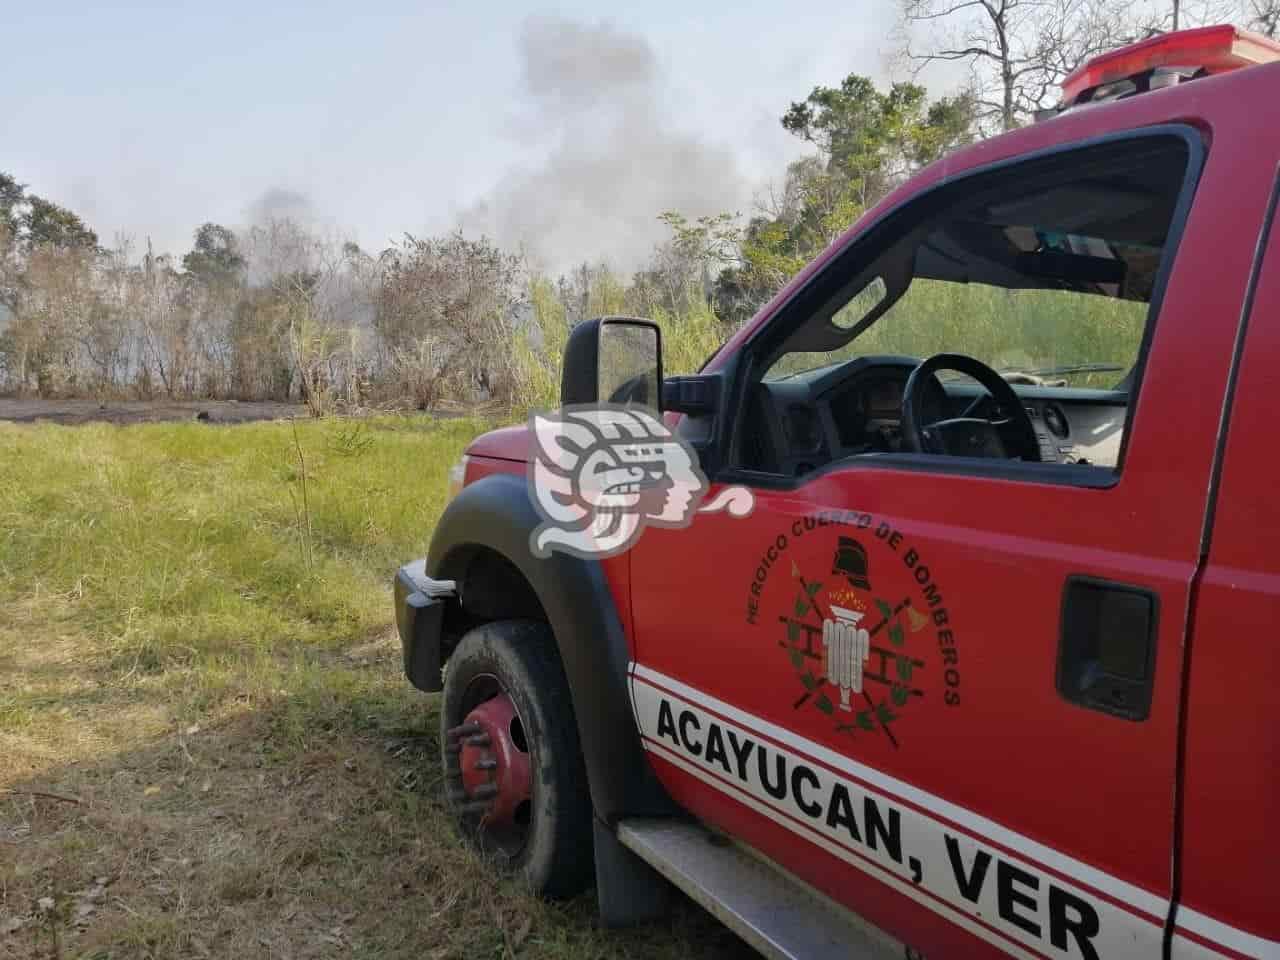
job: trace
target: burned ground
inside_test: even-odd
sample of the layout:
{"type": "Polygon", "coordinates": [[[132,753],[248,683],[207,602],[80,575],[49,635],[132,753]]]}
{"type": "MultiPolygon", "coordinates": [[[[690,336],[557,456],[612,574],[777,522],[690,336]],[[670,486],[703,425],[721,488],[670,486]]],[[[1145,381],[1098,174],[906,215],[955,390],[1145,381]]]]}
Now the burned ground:
{"type": "Polygon", "coordinates": [[[75,425],[96,422],[112,423],[117,425],[194,420],[203,413],[209,422],[233,424],[307,416],[306,408],[298,404],[277,402],[195,401],[119,401],[84,399],[53,400],[33,398],[0,398],[0,420],[21,423],[45,422],[66,425],[75,425]]]}

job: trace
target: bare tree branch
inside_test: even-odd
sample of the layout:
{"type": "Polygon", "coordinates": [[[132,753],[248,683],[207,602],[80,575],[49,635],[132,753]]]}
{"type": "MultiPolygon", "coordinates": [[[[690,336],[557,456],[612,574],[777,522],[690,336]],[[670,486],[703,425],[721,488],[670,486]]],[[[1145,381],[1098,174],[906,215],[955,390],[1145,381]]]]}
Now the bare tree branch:
{"type": "MultiPolygon", "coordinates": [[[[983,121],[992,122],[987,132],[1010,129],[1029,120],[1032,114],[1049,104],[1063,78],[1087,59],[1152,30],[1150,8],[1117,7],[1102,0],[972,0],[962,3],[941,3],[936,0],[903,0],[901,11],[902,54],[916,78],[930,63],[969,62],[983,121]]],[[[1280,0],[1250,0],[1256,4],[1280,4],[1280,0]]]]}

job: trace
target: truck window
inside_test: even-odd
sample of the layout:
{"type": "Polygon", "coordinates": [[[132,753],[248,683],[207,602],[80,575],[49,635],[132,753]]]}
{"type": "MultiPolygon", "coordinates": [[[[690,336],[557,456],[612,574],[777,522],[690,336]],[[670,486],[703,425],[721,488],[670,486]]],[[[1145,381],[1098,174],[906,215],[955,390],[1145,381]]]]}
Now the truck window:
{"type": "MultiPolygon", "coordinates": [[[[1074,445],[1039,428],[1045,462],[1080,462],[1117,469],[1149,333],[1155,323],[1162,277],[1179,227],[1175,216],[1188,179],[1189,148],[1182,138],[1148,136],[1064,155],[1050,168],[1035,160],[974,177],[967,190],[950,186],[904,207],[883,231],[891,238],[869,259],[846,254],[828,266],[833,294],[816,308],[782,322],[762,363],[761,387],[795,402],[795,391],[808,382],[821,394],[810,398],[815,406],[826,406],[839,434],[830,457],[900,451],[894,421],[910,362],[941,354],[961,354],[979,361],[1036,403],[1027,408],[1033,419],[1045,402],[1108,441],[1087,447],[1087,456],[1070,457],[1074,445]],[[860,361],[893,357],[905,364],[903,375],[859,385],[860,361]],[[843,261],[862,261],[840,277],[843,261]],[[844,369],[853,383],[839,382],[844,369]]],[[[967,415],[980,386],[963,373],[944,369],[936,375],[943,394],[934,393],[936,418],[967,415]]],[[[747,437],[746,451],[765,449],[747,437]]]]}
{"type": "MultiPolygon", "coordinates": [[[[800,352],[784,355],[767,374],[771,378],[783,377],[865,355],[901,355],[921,358],[944,352],[963,352],[982,361],[1014,383],[1056,388],[1081,387],[1109,389],[1117,387],[1135,365],[1146,325],[1148,303],[1066,290],[1013,290],[985,284],[917,278],[875,324],[841,349],[825,353],[800,352]]],[[[960,380],[964,375],[944,372],[941,378],[960,380]]],[[[842,322],[839,311],[832,320],[837,327],[842,322]]]]}

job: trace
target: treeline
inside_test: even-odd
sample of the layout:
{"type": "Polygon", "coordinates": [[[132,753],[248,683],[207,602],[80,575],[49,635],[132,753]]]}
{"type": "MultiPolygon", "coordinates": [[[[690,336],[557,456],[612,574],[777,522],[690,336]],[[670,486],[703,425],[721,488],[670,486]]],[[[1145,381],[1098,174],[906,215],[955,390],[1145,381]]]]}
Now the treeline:
{"type": "Polygon", "coordinates": [[[120,240],[109,247],[73,212],[29,192],[12,175],[0,174],[0,385],[8,392],[66,395],[303,400],[318,414],[337,404],[410,403],[423,409],[442,399],[495,400],[523,406],[554,401],[563,338],[576,321],[606,312],[656,317],[667,329],[670,369],[695,367],[720,341],[877,199],[912,172],[972,136],[972,101],[965,96],[928,102],[922,87],[901,83],[881,93],[867,79],[851,75],[839,88],[819,88],[781,118],[785,128],[814,145],[815,154],[792,165],[779,189],[749,219],[723,214],[690,220],[677,211],[660,214],[671,233],[644,268],[626,277],[604,264],[586,264],[556,279],[538,275],[518,256],[485,238],[408,236],[376,254],[290,219],[272,219],[239,232],[213,222],[202,225],[180,259],[120,240]]]}
{"type": "MultiPolygon", "coordinates": [[[[560,353],[569,328],[584,317],[616,312],[653,317],[666,328],[666,364],[671,373],[694,369],[724,338],[876,201],[923,166],[977,137],[1031,121],[1064,73],[1098,51],[1168,27],[1188,13],[1152,8],[1140,19],[1123,19],[1112,6],[1081,0],[1012,0],[933,7],[920,0],[902,0],[903,50],[911,60],[967,60],[974,80],[960,95],[931,100],[917,83],[897,83],[884,90],[855,74],[836,87],[818,87],[781,116],[783,128],[813,147],[746,216],[724,213],[691,219],[678,210],[658,214],[671,231],[643,269],[626,276],[602,263],[587,264],[556,278],[539,275],[515,252],[459,234],[403,240],[375,253],[291,219],[272,219],[239,231],[208,222],[195,231],[191,249],[177,258],[123,238],[108,246],[73,211],[29,192],[14,176],[0,172],[0,392],[46,395],[302,400],[318,415],[336,405],[407,404],[426,409],[443,399],[497,401],[520,407],[554,404],[558,391],[560,353]],[[959,51],[932,37],[939,26],[965,28],[972,40],[959,51]]],[[[1273,35],[1277,28],[1277,0],[1247,0],[1254,25],[1273,35]]]]}

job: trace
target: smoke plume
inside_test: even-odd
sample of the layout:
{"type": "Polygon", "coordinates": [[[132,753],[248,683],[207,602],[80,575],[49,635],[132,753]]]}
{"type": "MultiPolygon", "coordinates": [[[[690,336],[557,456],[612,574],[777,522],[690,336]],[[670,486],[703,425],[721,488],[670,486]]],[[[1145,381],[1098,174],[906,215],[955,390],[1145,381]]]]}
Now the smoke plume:
{"type": "Polygon", "coordinates": [[[307,223],[313,220],[315,215],[311,198],[307,194],[282,186],[273,186],[264,191],[249,205],[247,212],[249,223],[253,225],[265,224],[275,220],[292,220],[299,223],[307,223]]]}
{"type": "Polygon", "coordinates": [[[522,247],[539,267],[559,271],[585,261],[606,261],[626,271],[639,267],[668,233],[656,216],[672,208],[694,217],[743,207],[750,191],[731,150],[675,128],[664,114],[664,79],[648,40],[605,23],[591,25],[542,15],[524,21],[518,39],[523,97],[508,130],[514,152],[546,157],[531,169],[515,163],[486,197],[463,212],[459,223],[468,234],[484,232],[506,248],[522,247]]]}

